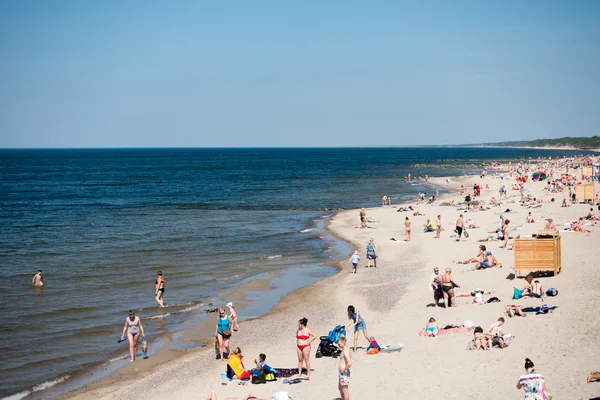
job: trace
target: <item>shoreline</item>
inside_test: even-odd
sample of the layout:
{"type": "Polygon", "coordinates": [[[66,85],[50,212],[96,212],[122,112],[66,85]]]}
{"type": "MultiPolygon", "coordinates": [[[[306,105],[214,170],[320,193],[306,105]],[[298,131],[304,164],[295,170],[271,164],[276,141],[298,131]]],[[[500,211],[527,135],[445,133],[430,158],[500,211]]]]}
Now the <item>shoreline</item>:
{"type": "MultiPolygon", "coordinates": [[[[413,265],[412,263],[422,264],[424,259],[429,259],[424,270],[429,271],[432,264],[440,263],[434,261],[440,259],[439,255],[427,254],[427,250],[421,246],[411,252],[414,259],[407,270],[403,270],[402,278],[411,278],[406,282],[399,284],[398,277],[393,270],[388,270],[384,267],[365,271],[359,270],[358,278],[362,275],[371,274],[379,277],[381,283],[377,285],[372,282],[361,282],[369,288],[377,286],[379,292],[381,286],[386,287],[390,286],[386,280],[381,278],[387,278],[396,282],[395,289],[401,288],[399,297],[392,299],[375,299],[362,289],[348,291],[345,287],[337,292],[331,293],[331,287],[342,287],[348,284],[349,279],[348,274],[340,273],[348,268],[347,258],[335,262],[338,272],[331,276],[298,289],[282,297],[278,303],[272,307],[268,313],[255,319],[243,322],[241,327],[243,332],[252,331],[252,338],[241,337],[239,343],[232,342],[233,347],[240,345],[244,349],[251,349],[247,356],[248,359],[253,359],[256,347],[256,338],[261,336],[261,332],[273,335],[273,346],[268,348],[270,352],[280,348],[278,344],[282,341],[289,342],[288,334],[282,337],[281,333],[273,334],[272,332],[278,328],[290,331],[290,326],[280,324],[282,319],[293,324],[294,319],[290,318],[290,314],[295,315],[299,318],[305,315],[309,317],[309,324],[327,328],[318,330],[318,334],[326,334],[326,330],[333,328],[330,319],[338,319],[344,314],[338,309],[345,303],[344,299],[352,292],[353,304],[360,304],[360,310],[369,310],[367,316],[370,329],[375,326],[377,339],[382,344],[392,340],[393,334],[389,333],[377,334],[386,330],[378,323],[379,319],[385,320],[387,312],[385,308],[390,307],[396,309],[399,303],[415,303],[411,300],[413,296],[420,297],[419,291],[424,288],[425,282],[415,280],[422,276],[422,266],[413,265]],[[301,309],[302,315],[298,312],[298,304],[302,305],[301,309]],[[382,310],[381,302],[387,305],[382,310]],[[317,323],[313,322],[316,318],[317,323]]],[[[152,398],[164,397],[171,398],[179,398],[171,391],[179,387],[172,382],[180,383],[187,378],[196,380],[195,384],[187,386],[188,390],[192,387],[202,391],[195,393],[195,397],[206,394],[208,389],[217,390],[220,398],[225,395],[242,395],[249,392],[256,393],[262,396],[264,391],[273,391],[286,389],[281,383],[265,385],[270,386],[266,390],[264,385],[254,386],[247,388],[241,388],[234,384],[219,388],[219,379],[204,368],[208,365],[208,370],[214,370],[214,357],[209,357],[205,348],[186,354],[174,361],[150,371],[138,371],[126,381],[116,376],[106,378],[104,382],[98,381],[72,392],[67,393],[59,398],[88,398],[92,396],[96,397],[119,398],[125,395],[136,393],[141,390],[152,398]],[[145,384],[152,384],[154,375],[164,378],[169,382],[160,385],[160,394],[143,389],[145,384]],[[186,367],[192,367],[194,374],[182,374],[186,367]],[[197,381],[207,381],[205,384],[197,381]],[[128,382],[130,385],[125,386],[128,382]]],[[[356,224],[358,217],[358,209],[338,211],[327,221],[326,228],[328,233],[339,240],[347,241],[352,249],[357,248],[361,249],[361,258],[364,254],[363,246],[365,242],[360,236],[369,236],[374,232],[379,234],[379,230],[349,230],[348,228],[340,229],[340,227],[347,226],[348,222],[356,224]]],[[[401,205],[410,203],[399,203],[391,206],[367,208],[367,215],[377,215],[390,214],[389,209],[394,210],[394,215],[405,217],[406,213],[397,213],[395,209],[401,205]]],[[[323,371],[327,381],[331,384],[331,365],[325,372],[319,364],[327,361],[323,359],[319,360],[313,359],[313,368],[318,367],[319,374],[323,371]]],[[[414,364],[419,365],[419,361],[414,356],[422,357],[422,354],[414,354],[414,351],[408,349],[400,353],[399,363],[407,363],[403,359],[406,352],[414,364]]],[[[498,277],[510,271],[510,267],[505,269],[474,273],[470,275],[485,274],[493,274],[498,277]]],[[[424,209],[439,208],[443,198],[457,197],[457,191],[440,196],[435,205],[424,209]]],[[[466,181],[476,178],[475,174],[459,178],[451,177],[451,185],[460,185],[461,178],[466,181]]],[[[430,178],[431,184],[444,186],[446,177],[430,178]]],[[[289,367],[295,364],[292,353],[288,352],[284,362],[289,367]]],[[[397,311],[409,321],[414,322],[415,317],[398,308],[397,311]]],[[[361,368],[360,362],[365,366],[365,357],[357,354],[357,368],[361,368]]],[[[384,253],[381,260],[387,264],[394,264],[395,262],[389,259],[389,256],[384,253]]],[[[419,229],[420,225],[414,223],[413,230],[415,236],[421,236],[419,229]]],[[[401,249],[402,244],[385,245],[377,239],[378,246],[385,247],[397,246],[401,249]]],[[[403,238],[403,228],[399,225],[391,230],[396,231],[402,231],[399,235],[403,238]]],[[[404,366],[400,366],[402,373],[410,375],[410,371],[404,366]]],[[[445,235],[450,234],[446,219],[444,223],[445,235]]],[[[275,356],[274,365],[280,367],[279,361],[283,358],[275,356]]],[[[442,310],[435,311],[456,314],[456,310],[442,310]]],[[[402,319],[398,317],[394,317],[392,325],[399,323],[402,319]]],[[[303,392],[306,385],[298,386],[293,388],[303,392]]],[[[409,329],[413,332],[418,328],[411,323],[409,329]]],[[[550,278],[563,280],[563,272],[557,277],[550,278]]],[[[491,361],[501,362],[497,357],[493,357],[491,361]]],[[[382,221],[373,223],[379,228],[382,221]]],[[[177,389],[180,397],[183,389],[177,389]]],[[[464,247],[462,242],[455,245],[464,247]]],[[[527,323],[531,322],[534,317],[529,319],[527,323]]],[[[394,259],[399,255],[396,251],[394,259]]],[[[319,384],[311,380],[311,384],[319,384]]],[[[417,390],[413,392],[409,393],[418,394],[417,390]]],[[[570,239],[568,234],[564,239],[570,239]]],[[[401,332],[407,329],[401,327],[401,332]]],[[[508,393],[516,394],[514,390],[508,393]]],[[[460,305],[458,310],[465,306],[460,305]]],[[[537,354],[536,359],[542,355],[537,354]]],[[[421,366],[422,368],[426,368],[425,364],[421,366]]],[[[506,298],[506,293],[501,297],[506,298]]],[[[445,361],[441,364],[448,365],[445,361]]],[[[475,245],[471,242],[470,247],[475,245]]],[[[508,286],[513,284],[509,281],[508,286]]],[[[417,309],[420,314],[422,310],[417,309]]],[[[310,397],[298,397],[302,398],[312,398],[310,397]]],[[[504,264],[511,264],[509,261],[504,264]]],[[[422,352],[428,349],[421,349],[422,352]]],[[[271,359],[271,352],[268,357],[271,359]]],[[[409,249],[406,245],[404,249],[409,249]]],[[[420,326],[423,321],[419,321],[420,326]]],[[[506,254],[502,257],[507,258],[506,254]]],[[[519,333],[518,337],[523,336],[519,333]]],[[[293,395],[295,393],[290,389],[293,395]]],[[[456,398],[451,396],[448,398],[456,398]]]]}
{"type": "MultiPolygon", "coordinates": [[[[182,354],[172,354],[174,349],[170,349],[164,346],[159,353],[148,359],[156,359],[151,365],[145,365],[132,375],[121,371],[131,365],[126,364],[112,368],[110,373],[104,374],[100,377],[84,379],[88,381],[84,386],[79,385],[52,398],[59,399],[68,399],[84,397],[110,389],[118,382],[120,386],[134,383],[143,374],[150,374],[158,372],[163,368],[172,367],[188,358],[203,353],[212,353],[212,343],[214,339],[212,336],[194,336],[193,341],[202,343],[195,348],[183,350],[182,354]]],[[[335,273],[294,290],[281,297],[267,312],[256,317],[250,317],[239,323],[241,329],[245,330],[249,322],[270,318],[278,312],[287,310],[291,307],[287,302],[294,304],[296,297],[304,297],[304,291],[308,292],[317,286],[326,285],[329,280],[334,281],[344,270],[344,265],[355,250],[351,250],[344,258],[323,264],[335,269],[335,273]]],[[[341,214],[348,213],[358,213],[359,209],[339,209],[326,218],[324,226],[324,233],[341,242],[352,249],[363,247],[358,241],[354,241],[344,237],[332,227],[333,220],[341,214]]],[[[446,198],[457,194],[458,187],[447,189],[445,179],[450,178],[453,182],[467,177],[476,176],[476,172],[472,175],[435,177],[429,177],[430,181],[424,185],[450,191],[439,195],[437,202],[446,198]]],[[[192,333],[204,329],[196,327],[179,333],[191,340],[192,333]]],[[[406,200],[384,208],[410,205],[412,201],[406,200]]],[[[82,374],[95,373],[107,365],[103,364],[90,371],[83,371],[82,374]]],[[[366,210],[377,210],[380,206],[366,208],[366,210]]],[[[29,395],[27,399],[37,397],[29,395]]]]}

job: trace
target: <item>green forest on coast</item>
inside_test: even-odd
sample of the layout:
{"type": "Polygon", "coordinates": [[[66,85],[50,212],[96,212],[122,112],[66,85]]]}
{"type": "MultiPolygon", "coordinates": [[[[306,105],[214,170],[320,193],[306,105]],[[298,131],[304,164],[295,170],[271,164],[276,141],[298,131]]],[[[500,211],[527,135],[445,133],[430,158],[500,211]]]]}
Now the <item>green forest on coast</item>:
{"type": "Polygon", "coordinates": [[[528,141],[515,141],[492,143],[487,143],[482,145],[493,146],[520,147],[571,147],[579,149],[600,149],[600,136],[593,136],[591,137],[567,137],[552,139],[539,139],[528,141]]]}

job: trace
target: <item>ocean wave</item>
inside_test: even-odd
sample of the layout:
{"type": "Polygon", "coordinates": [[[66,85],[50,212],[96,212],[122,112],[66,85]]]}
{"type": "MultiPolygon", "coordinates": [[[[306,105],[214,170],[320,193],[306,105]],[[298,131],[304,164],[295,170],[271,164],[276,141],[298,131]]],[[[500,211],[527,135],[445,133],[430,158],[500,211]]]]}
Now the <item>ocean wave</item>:
{"type": "Polygon", "coordinates": [[[282,258],[282,255],[273,255],[269,256],[266,256],[267,259],[277,259],[282,258]]]}
{"type": "MultiPolygon", "coordinates": [[[[185,304],[189,305],[189,306],[179,310],[168,312],[164,314],[158,314],[147,317],[144,318],[147,319],[160,319],[167,318],[168,316],[180,314],[192,311],[200,308],[204,306],[204,304],[202,303],[197,303],[195,304],[191,302],[185,304]]],[[[181,304],[180,303],[179,305],[174,305],[170,307],[181,306],[181,304]]],[[[170,306],[165,306],[168,307],[170,306]]]]}
{"type": "Polygon", "coordinates": [[[309,229],[304,229],[299,232],[301,233],[305,233],[310,232],[314,230],[314,228],[307,228],[309,229]]]}
{"type": "Polygon", "coordinates": [[[147,319],[152,320],[155,319],[160,319],[165,318],[171,315],[171,313],[169,312],[164,314],[159,314],[147,317],[144,318],[147,319]]]}
{"type": "Polygon", "coordinates": [[[27,389],[13,395],[3,398],[3,400],[19,400],[24,398],[35,392],[41,391],[47,389],[56,385],[68,379],[71,375],[64,375],[53,380],[47,381],[40,384],[34,385],[31,389],[27,389]]]}

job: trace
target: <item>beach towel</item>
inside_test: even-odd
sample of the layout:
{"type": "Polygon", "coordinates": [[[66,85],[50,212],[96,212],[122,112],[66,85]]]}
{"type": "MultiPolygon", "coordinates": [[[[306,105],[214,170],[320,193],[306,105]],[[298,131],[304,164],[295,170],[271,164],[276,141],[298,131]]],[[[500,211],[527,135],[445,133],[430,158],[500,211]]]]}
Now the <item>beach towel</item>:
{"type": "MultiPolygon", "coordinates": [[[[296,368],[273,368],[277,375],[277,377],[282,378],[288,378],[294,376],[298,374],[298,369],[296,368]]],[[[303,368],[302,371],[303,374],[306,374],[306,368],[303,368]]]]}
{"type": "Polygon", "coordinates": [[[546,304],[544,304],[538,307],[527,307],[522,309],[523,312],[534,313],[537,315],[544,314],[546,314],[551,311],[559,307],[557,306],[550,306],[546,304]]]}
{"type": "MultiPolygon", "coordinates": [[[[459,327],[445,329],[442,329],[438,331],[438,335],[451,334],[466,333],[470,332],[473,328],[470,328],[463,326],[459,327]]],[[[419,332],[419,336],[425,337],[426,336],[426,328],[424,328],[419,332]]]]}
{"type": "Polygon", "coordinates": [[[404,344],[387,344],[381,347],[380,353],[381,352],[385,352],[389,353],[402,350],[404,346],[404,344]]]}
{"type": "Polygon", "coordinates": [[[514,288],[513,298],[514,300],[521,299],[523,294],[524,290],[520,290],[516,288],[514,288]]]}

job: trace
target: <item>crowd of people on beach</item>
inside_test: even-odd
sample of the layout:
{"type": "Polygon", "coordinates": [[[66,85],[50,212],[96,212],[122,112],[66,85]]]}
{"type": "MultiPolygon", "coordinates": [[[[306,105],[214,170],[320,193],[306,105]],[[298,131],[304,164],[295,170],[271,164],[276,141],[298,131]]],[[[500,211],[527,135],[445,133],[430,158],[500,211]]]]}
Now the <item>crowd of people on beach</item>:
{"type": "MultiPolygon", "coordinates": [[[[216,359],[227,363],[227,374],[230,379],[246,380],[271,370],[266,363],[266,354],[262,353],[254,361],[255,368],[247,371],[243,363],[243,354],[239,346],[231,350],[231,339],[234,332],[240,332],[237,313],[231,302],[219,308],[214,332],[216,359]]],[[[358,344],[362,335],[370,345],[379,347],[374,337],[369,335],[364,317],[352,304],[347,309],[347,321],[341,324],[353,339],[351,346],[345,334],[339,337],[336,344],[340,349],[337,380],[341,400],[350,400],[349,388],[351,377],[352,357],[359,349],[358,344]]],[[[442,301],[445,308],[457,307],[457,297],[472,297],[471,304],[482,305],[499,300],[496,296],[484,301],[484,296],[493,296],[495,292],[477,288],[463,293],[454,292],[461,287],[452,274],[452,268],[446,266],[443,275],[438,267],[434,267],[429,286],[433,294],[433,307],[439,307],[442,301]]],[[[490,350],[495,347],[502,348],[509,346],[511,337],[502,331],[506,320],[501,316],[485,330],[480,326],[442,326],[431,316],[423,329],[423,336],[434,338],[450,329],[466,329],[473,332],[472,350],[490,350]]],[[[502,267],[502,263],[488,247],[493,242],[501,242],[499,248],[510,251],[511,221],[505,216],[511,212],[507,209],[499,215],[500,225],[480,241],[477,254],[455,262],[459,265],[472,264],[471,270],[478,271],[502,267]]],[[[561,160],[536,166],[549,180],[545,191],[551,194],[568,193],[569,202],[575,201],[572,194],[578,180],[567,172],[573,167],[572,160],[561,160]],[[567,174],[555,175],[559,167],[566,167],[567,174]]],[[[311,380],[311,352],[313,343],[320,337],[308,325],[308,319],[304,317],[298,320],[295,336],[298,365],[296,379],[311,380]]],[[[499,178],[504,182],[506,176],[515,180],[514,191],[519,191],[520,205],[527,208],[540,208],[545,202],[529,195],[525,186],[532,168],[528,163],[521,162],[500,173],[499,178]]],[[[535,364],[527,357],[524,364],[525,373],[519,377],[516,387],[525,391],[525,399],[550,399],[544,377],[535,371],[535,364]]],[[[130,310],[123,327],[120,341],[129,340],[130,363],[135,361],[141,337],[143,346],[147,348],[146,335],[140,317],[130,310]]],[[[480,198],[488,186],[475,183],[471,194],[461,185],[460,190],[461,196],[466,194],[463,204],[449,204],[469,212],[478,212],[490,210],[481,199],[476,204],[473,199],[480,198]]],[[[515,288],[514,299],[541,298],[547,294],[541,282],[529,275],[525,279],[527,283],[522,290],[515,288]]],[[[455,222],[450,223],[454,229],[454,235],[449,236],[456,242],[469,239],[469,230],[480,228],[461,212],[455,222]]],[[[586,215],[569,223],[568,230],[589,231],[585,226],[586,222],[595,223],[600,218],[592,206],[586,215]]],[[[441,215],[437,214],[434,219],[427,219],[423,227],[424,233],[435,232],[432,238],[441,239],[444,231],[441,215]]],[[[377,268],[379,255],[374,238],[370,238],[364,248],[367,262],[365,268],[377,268]]],[[[164,307],[165,281],[162,271],[156,273],[154,296],[159,308],[164,307]]],[[[503,306],[508,317],[526,317],[527,313],[522,304],[507,304],[503,306]]],[[[416,208],[426,202],[426,193],[419,193],[416,206],[400,206],[397,211],[414,212],[413,216],[423,215],[416,208]]],[[[412,222],[408,215],[404,220],[405,242],[411,242],[412,222]]],[[[357,274],[361,251],[355,250],[351,257],[352,274],[357,274]]],[[[491,205],[500,206],[508,195],[505,185],[499,189],[499,201],[492,197],[491,205]]],[[[32,285],[41,287],[45,284],[42,271],[38,270],[31,280],[32,285]]],[[[359,212],[361,229],[367,228],[368,220],[365,209],[361,208],[359,212]]],[[[544,230],[558,231],[552,219],[546,218],[544,230]]],[[[600,380],[600,372],[590,372],[587,382],[600,380]]],[[[293,398],[287,392],[274,395],[275,400],[293,398]]],[[[525,219],[526,224],[537,223],[530,210],[525,219]]],[[[382,206],[391,206],[391,196],[382,196],[382,206]]],[[[487,168],[481,172],[480,179],[484,180],[489,173],[487,168]]],[[[439,194],[429,197],[428,203],[435,202],[439,194]]],[[[217,400],[214,392],[206,399],[217,400]]],[[[254,396],[247,396],[247,400],[261,400],[254,396]]],[[[600,211],[600,205],[596,194],[595,204],[600,211]]],[[[569,206],[566,196],[561,205],[569,206]]],[[[499,164],[492,164],[492,168],[501,168],[499,164]]]]}

